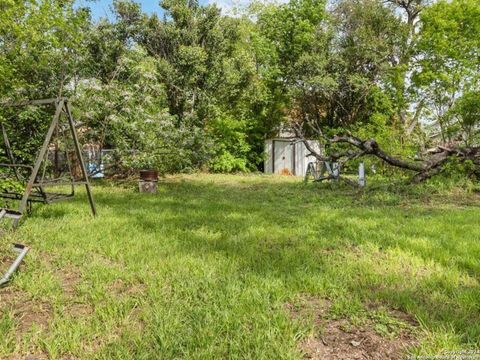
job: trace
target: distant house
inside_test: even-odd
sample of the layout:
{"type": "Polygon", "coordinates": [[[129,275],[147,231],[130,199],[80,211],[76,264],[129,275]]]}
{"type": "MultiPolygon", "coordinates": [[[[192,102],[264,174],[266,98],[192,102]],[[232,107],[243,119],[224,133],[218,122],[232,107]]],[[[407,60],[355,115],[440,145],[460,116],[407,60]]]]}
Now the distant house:
{"type": "MultiPolygon", "coordinates": [[[[310,153],[303,142],[287,133],[281,133],[279,137],[265,140],[265,149],[266,157],[264,163],[264,172],[270,174],[279,174],[286,175],[305,176],[309,162],[315,161],[314,156],[308,156],[310,153]]],[[[320,153],[322,148],[318,140],[307,140],[311,147],[320,153]]]]}

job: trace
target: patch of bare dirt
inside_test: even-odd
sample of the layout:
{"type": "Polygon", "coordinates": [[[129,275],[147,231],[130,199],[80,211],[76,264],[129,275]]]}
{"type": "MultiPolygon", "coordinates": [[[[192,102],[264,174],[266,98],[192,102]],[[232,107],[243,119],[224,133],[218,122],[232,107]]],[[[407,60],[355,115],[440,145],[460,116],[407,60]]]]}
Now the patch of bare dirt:
{"type": "Polygon", "coordinates": [[[92,305],[87,303],[81,302],[78,301],[77,292],[78,286],[82,283],[82,278],[81,271],[77,268],[73,266],[63,270],[57,275],[62,288],[64,294],[67,298],[67,304],[65,309],[65,313],[74,317],[84,317],[89,315],[93,313],[94,309],[92,305]]]}
{"type": "Polygon", "coordinates": [[[3,311],[12,311],[17,325],[16,328],[16,336],[20,337],[30,329],[33,325],[46,329],[53,316],[53,309],[51,304],[37,300],[32,300],[28,294],[22,290],[11,287],[0,289],[0,309],[3,311]]]}
{"type": "Polygon", "coordinates": [[[302,351],[307,359],[325,360],[362,360],[366,359],[371,360],[396,360],[405,359],[407,349],[415,344],[415,338],[407,332],[403,332],[398,336],[394,338],[388,338],[380,336],[374,329],[374,325],[370,323],[362,326],[353,326],[346,320],[335,320],[326,322],[325,327],[319,336],[311,337],[303,341],[300,345],[302,351]]]}
{"type": "MultiPolygon", "coordinates": [[[[37,299],[32,299],[31,295],[12,284],[0,289],[0,311],[4,311],[11,312],[15,321],[15,336],[19,342],[25,334],[33,327],[41,329],[43,331],[47,330],[53,318],[53,306],[48,302],[37,299]]],[[[58,272],[56,274],[65,293],[68,297],[74,297],[77,285],[81,282],[80,272],[75,269],[70,269],[66,272],[58,272]]],[[[85,304],[73,303],[66,311],[74,316],[85,316],[93,312],[92,307],[85,304]]],[[[49,358],[45,353],[32,353],[30,354],[17,354],[10,358],[10,360],[45,360],[49,358]]],[[[71,355],[61,358],[67,360],[74,359],[71,355]]]]}
{"type": "Polygon", "coordinates": [[[17,303],[22,302],[28,300],[29,296],[27,293],[19,289],[9,286],[5,286],[7,287],[0,288],[0,309],[5,309],[6,307],[15,305],[17,303]]]}
{"type": "Polygon", "coordinates": [[[48,356],[45,354],[31,354],[27,355],[23,355],[23,356],[16,355],[8,359],[11,360],[48,360],[48,356]]]}
{"type": "Polygon", "coordinates": [[[140,295],[144,292],[146,288],[145,284],[141,283],[136,283],[132,284],[125,281],[121,279],[117,279],[108,285],[108,291],[112,293],[116,296],[123,297],[135,296],[140,295]]]}
{"type": "Polygon", "coordinates": [[[297,303],[286,305],[292,318],[298,321],[313,321],[315,328],[319,330],[316,334],[304,339],[299,345],[305,359],[324,360],[405,360],[407,349],[417,344],[413,331],[414,326],[418,325],[412,317],[398,310],[389,310],[389,315],[405,325],[398,329],[395,336],[382,336],[375,329],[375,322],[371,319],[360,325],[354,325],[345,319],[339,319],[333,320],[328,318],[330,302],[324,299],[319,299],[309,296],[302,296],[297,303]]]}
{"type": "Polygon", "coordinates": [[[59,272],[59,280],[64,293],[67,297],[71,297],[75,295],[77,286],[79,285],[82,279],[80,270],[74,268],[70,268],[70,269],[59,272]]]}
{"type": "Polygon", "coordinates": [[[85,317],[92,314],[94,310],[94,309],[90,304],[80,303],[73,303],[67,307],[66,312],[67,313],[73,317],[77,318],[81,317],[85,317]]]}
{"type": "Polygon", "coordinates": [[[1,257],[0,258],[0,271],[2,275],[10,266],[14,260],[14,258],[10,256],[3,256],[1,257]]]}
{"type": "Polygon", "coordinates": [[[44,302],[37,302],[30,300],[20,304],[15,309],[15,317],[18,322],[17,329],[17,335],[21,336],[21,335],[25,333],[34,325],[46,329],[53,315],[53,310],[52,306],[48,303],[44,302]]]}

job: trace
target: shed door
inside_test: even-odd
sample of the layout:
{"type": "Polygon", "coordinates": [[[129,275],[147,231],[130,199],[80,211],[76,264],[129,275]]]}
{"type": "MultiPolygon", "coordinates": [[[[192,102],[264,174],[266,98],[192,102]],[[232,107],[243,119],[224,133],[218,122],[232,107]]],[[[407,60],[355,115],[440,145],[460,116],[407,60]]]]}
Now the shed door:
{"type": "Polygon", "coordinates": [[[293,167],[292,146],[289,141],[275,141],[275,173],[280,174],[293,174],[293,167]]]}
{"type": "Polygon", "coordinates": [[[273,141],[271,140],[266,140],[265,143],[265,154],[266,154],[264,162],[264,172],[269,174],[273,172],[274,168],[273,169],[274,161],[274,160],[272,156],[273,152],[273,141]]]}

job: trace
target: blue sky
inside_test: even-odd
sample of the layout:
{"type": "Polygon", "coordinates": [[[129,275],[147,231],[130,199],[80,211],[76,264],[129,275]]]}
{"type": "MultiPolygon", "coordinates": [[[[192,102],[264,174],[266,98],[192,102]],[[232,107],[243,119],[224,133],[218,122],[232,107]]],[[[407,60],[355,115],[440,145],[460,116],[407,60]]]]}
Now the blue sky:
{"type": "MultiPolygon", "coordinates": [[[[110,8],[113,0],[99,0],[95,1],[81,0],[76,0],[77,6],[86,6],[90,7],[92,11],[92,15],[94,19],[98,19],[102,17],[111,17],[110,8]]],[[[235,6],[243,6],[249,3],[251,0],[200,0],[200,3],[204,4],[209,3],[215,3],[225,11],[229,11],[235,6]]],[[[141,4],[143,10],[148,13],[152,13],[155,12],[160,14],[162,13],[161,9],[158,4],[160,2],[157,0],[135,0],[141,4]]]]}
{"type": "MultiPolygon", "coordinates": [[[[102,17],[110,17],[111,15],[110,8],[113,0],[101,0],[93,1],[81,0],[77,0],[76,2],[78,6],[86,6],[90,7],[92,11],[92,15],[94,19],[98,19],[102,17]]],[[[158,1],[144,0],[140,0],[142,1],[137,1],[142,4],[142,8],[145,12],[152,13],[154,12],[161,13],[161,10],[158,4],[158,1]]]]}

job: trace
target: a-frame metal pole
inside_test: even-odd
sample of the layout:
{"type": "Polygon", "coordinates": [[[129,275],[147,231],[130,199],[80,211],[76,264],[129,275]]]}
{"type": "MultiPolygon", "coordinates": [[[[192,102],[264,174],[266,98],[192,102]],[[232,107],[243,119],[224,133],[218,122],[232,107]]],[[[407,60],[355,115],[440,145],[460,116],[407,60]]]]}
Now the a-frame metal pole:
{"type": "Polygon", "coordinates": [[[85,184],[87,194],[91,209],[94,216],[98,215],[97,214],[96,208],[88,178],[88,176],[83,158],[82,151],[79,143],[73,118],[68,100],[65,100],[65,107],[69,124],[73,139],[77,156],[81,165],[81,169],[85,184]]]}
{"type": "MultiPolygon", "coordinates": [[[[54,116],[47,133],[43,144],[38,154],[31,174],[29,179],[23,196],[20,203],[19,207],[19,211],[22,215],[26,209],[29,197],[36,179],[43,160],[47,151],[53,134],[56,127],[64,105],[64,99],[61,99],[56,105],[56,110],[54,116]]],[[[13,224],[15,229],[18,225],[19,219],[16,219],[13,224]]]]}
{"type": "Polygon", "coordinates": [[[17,181],[20,181],[18,170],[15,165],[15,160],[12,152],[11,147],[6,130],[4,125],[2,121],[0,124],[3,136],[4,143],[7,156],[9,159],[10,163],[14,166],[13,169],[17,181]]]}

